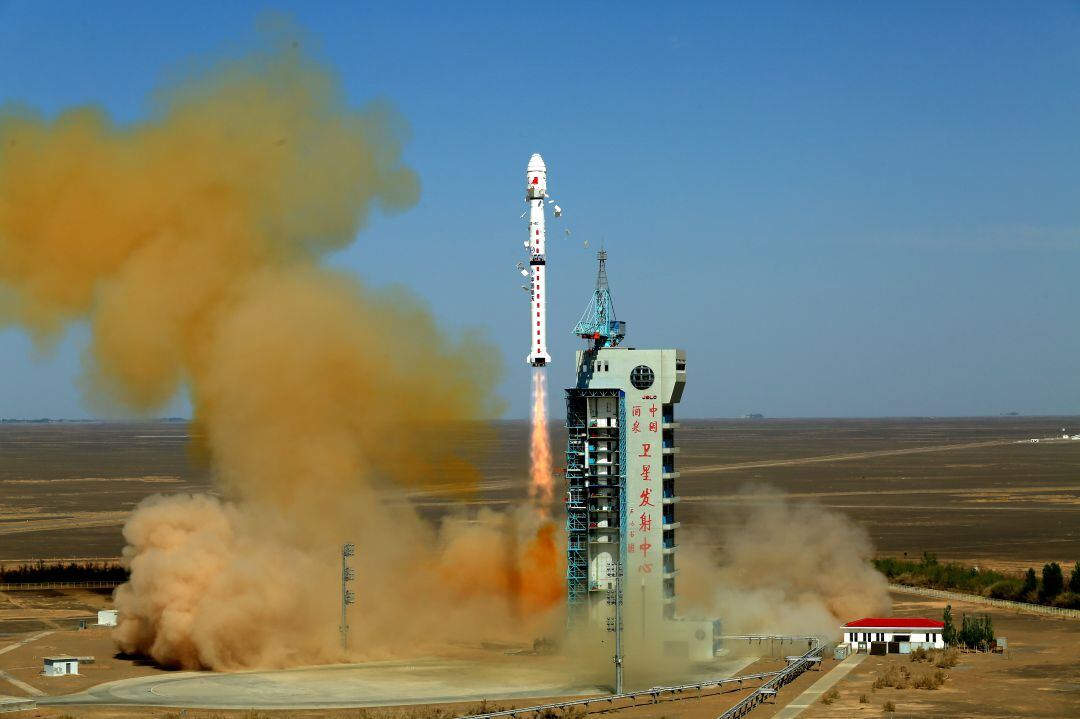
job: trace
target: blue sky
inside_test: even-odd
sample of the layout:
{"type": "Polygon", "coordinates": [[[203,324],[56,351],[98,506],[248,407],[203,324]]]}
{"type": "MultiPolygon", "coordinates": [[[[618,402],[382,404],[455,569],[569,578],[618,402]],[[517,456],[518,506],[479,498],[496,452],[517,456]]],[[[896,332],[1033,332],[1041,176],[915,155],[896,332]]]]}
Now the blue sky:
{"type": "MultiPolygon", "coordinates": [[[[352,101],[388,97],[413,125],[407,157],[424,182],[420,205],[403,215],[378,218],[353,246],[330,260],[377,285],[404,283],[426,299],[449,333],[480,326],[501,350],[507,371],[499,390],[512,418],[526,415],[528,312],[515,270],[524,234],[522,182],[528,156],[538,150],[548,162],[550,191],[566,209],[549,241],[551,386],[569,384],[577,340],[569,334],[591,292],[597,247],[606,244],[617,315],[629,323],[628,345],[686,348],[689,378],[682,416],[721,417],[759,411],[773,417],[1080,413],[1080,63],[1080,6],[1077,2],[715,3],[263,3],[0,2],[0,101],[19,101],[52,114],[72,104],[98,103],[123,122],[140,118],[153,87],[197,61],[238,54],[258,41],[256,21],[267,9],[288,12],[306,32],[309,50],[336,70],[352,101]]],[[[78,384],[85,330],[76,327],[51,354],[40,356],[17,329],[0,330],[0,417],[86,417],[78,384]]],[[[184,412],[182,399],[162,414],[184,412]]]]}

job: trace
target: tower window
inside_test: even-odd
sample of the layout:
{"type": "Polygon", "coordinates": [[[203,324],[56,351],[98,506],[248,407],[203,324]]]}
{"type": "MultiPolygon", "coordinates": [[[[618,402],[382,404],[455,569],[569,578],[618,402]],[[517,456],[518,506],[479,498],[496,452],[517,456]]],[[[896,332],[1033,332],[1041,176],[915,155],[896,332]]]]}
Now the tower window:
{"type": "Polygon", "coordinates": [[[645,390],[651,387],[655,379],[654,373],[650,367],[643,365],[639,365],[632,370],[630,377],[631,383],[636,389],[645,390]]]}

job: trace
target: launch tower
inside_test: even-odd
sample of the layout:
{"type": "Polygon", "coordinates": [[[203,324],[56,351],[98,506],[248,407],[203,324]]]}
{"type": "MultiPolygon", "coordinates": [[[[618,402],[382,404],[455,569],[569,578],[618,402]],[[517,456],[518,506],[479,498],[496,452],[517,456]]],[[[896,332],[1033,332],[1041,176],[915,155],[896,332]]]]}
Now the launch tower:
{"type": "Polygon", "coordinates": [[[607,253],[600,251],[596,287],[589,304],[573,332],[590,344],[576,353],[576,385],[566,390],[568,442],[566,451],[567,509],[567,595],[569,620],[576,635],[615,645],[611,637],[616,615],[620,613],[627,669],[632,676],[635,662],[648,663],[658,656],[678,656],[694,661],[710,661],[715,655],[718,627],[712,620],[685,620],[676,613],[677,491],[675,405],[680,401],[686,381],[686,354],[680,349],[631,349],[621,345],[627,324],[616,319],[606,272],[607,253]],[[621,592],[618,596],[616,577],[621,573],[621,592]]]}

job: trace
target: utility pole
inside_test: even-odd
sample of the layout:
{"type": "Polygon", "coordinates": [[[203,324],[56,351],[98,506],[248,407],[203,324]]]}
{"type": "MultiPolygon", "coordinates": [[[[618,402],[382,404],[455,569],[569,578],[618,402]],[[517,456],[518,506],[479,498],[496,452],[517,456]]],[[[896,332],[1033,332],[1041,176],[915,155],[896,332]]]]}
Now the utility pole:
{"type": "Polygon", "coordinates": [[[348,566],[347,559],[355,555],[355,544],[347,543],[342,546],[341,603],[341,619],[340,630],[342,651],[348,650],[348,636],[347,609],[348,605],[355,603],[355,593],[347,589],[347,583],[355,579],[355,571],[348,566]]]}
{"type": "Polygon", "coordinates": [[[607,599],[609,605],[615,605],[614,620],[609,619],[607,623],[609,631],[613,631],[615,635],[615,652],[614,656],[615,672],[615,694],[623,694],[623,665],[622,642],[622,620],[621,609],[623,596],[622,591],[622,571],[621,564],[617,562],[608,566],[608,576],[614,578],[614,591],[609,590],[607,599]]]}

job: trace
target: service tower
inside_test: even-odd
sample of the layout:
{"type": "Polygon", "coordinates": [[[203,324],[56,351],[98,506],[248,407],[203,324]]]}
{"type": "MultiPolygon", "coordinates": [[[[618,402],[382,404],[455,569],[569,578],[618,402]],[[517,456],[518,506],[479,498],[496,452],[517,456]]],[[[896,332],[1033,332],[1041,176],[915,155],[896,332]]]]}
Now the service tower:
{"type": "Polygon", "coordinates": [[[614,647],[615,603],[621,601],[623,663],[632,678],[636,669],[666,655],[697,661],[713,660],[718,624],[710,620],[684,620],[676,614],[677,493],[675,405],[680,401],[686,381],[686,352],[674,349],[636,349],[621,346],[627,323],[616,320],[606,273],[606,253],[601,250],[595,293],[573,332],[590,344],[576,353],[577,385],[566,390],[568,441],[566,457],[568,554],[567,584],[569,621],[576,637],[614,647]],[[616,576],[621,571],[622,598],[616,595],[616,576]]]}

